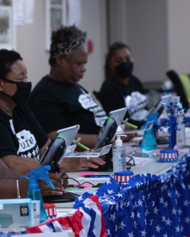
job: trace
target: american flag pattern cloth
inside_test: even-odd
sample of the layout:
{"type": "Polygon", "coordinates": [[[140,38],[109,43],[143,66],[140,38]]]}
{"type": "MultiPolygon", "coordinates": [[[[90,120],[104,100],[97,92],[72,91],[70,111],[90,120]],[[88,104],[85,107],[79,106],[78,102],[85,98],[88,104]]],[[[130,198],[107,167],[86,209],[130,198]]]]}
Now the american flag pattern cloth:
{"type": "MultiPolygon", "coordinates": [[[[123,237],[121,236],[130,237],[180,237],[190,235],[190,156],[186,156],[185,161],[181,161],[173,166],[172,168],[165,173],[157,176],[156,175],[146,174],[133,176],[126,185],[120,185],[112,178],[99,188],[95,194],[99,196],[99,200],[103,210],[108,237],[123,237]]],[[[75,208],[79,207],[91,194],[86,193],[75,201],[75,208]]]]}
{"type": "Polygon", "coordinates": [[[65,217],[61,217],[48,221],[45,222],[37,226],[28,228],[26,229],[31,233],[40,233],[63,232],[70,232],[75,233],[75,237],[107,237],[107,236],[102,208],[99,202],[98,197],[99,196],[95,195],[85,199],[79,206],[77,211],[71,216],[65,217]]]}

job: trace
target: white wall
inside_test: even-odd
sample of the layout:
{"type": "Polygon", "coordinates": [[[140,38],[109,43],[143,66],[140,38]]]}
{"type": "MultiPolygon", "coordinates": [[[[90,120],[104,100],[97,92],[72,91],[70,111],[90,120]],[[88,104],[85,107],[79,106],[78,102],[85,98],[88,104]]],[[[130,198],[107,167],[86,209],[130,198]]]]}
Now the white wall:
{"type": "MultiPolygon", "coordinates": [[[[82,0],[82,10],[81,29],[87,32],[87,39],[92,39],[94,47],[94,51],[88,56],[87,71],[84,77],[81,81],[81,83],[86,89],[90,91],[95,90],[99,90],[101,84],[103,80],[103,61],[107,50],[106,45],[106,15],[105,0],[82,0]]],[[[28,77],[32,82],[33,86],[45,75],[49,73],[48,57],[48,53],[45,49],[45,0],[35,0],[34,23],[30,25],[17,26],[17,50],[23,57],[28,69],[28,77]]]]}
{"type": "Polygon", "coordinates": [[[190,1],[188,0],[168,0],[168,53],[169,57],[168,60],[168,64],[170,69],[174,69],[180,74],[185,72],[190,73],[190,27],[189,29],[190,23],[190,1]]]}
{"type": "Polygon", "coordinates": [[[105,47],[106,43],[106,18],[105,11],[106,13],[105,4],[105,0],[82,0],[82,17],[81,28],[82,30],[87,32],[87,39],[91,39],[93,42],[93,49],[94,47],[93,53],[89,54],[88,59],[87,67],[87,71],[84,76],[84,77],[80,82],[80,84],[90,91],[96,90],[98,91],[102,83],[104,77],[103,74],[103,63],[105,55],[107,48],[105,47]]]}
{"type": "Polygon", "coordinates": [[[44,76],[49,73],[48,58],[48,53],[45,49],[45,21],[44,12],[45,14],[44,0],[35,0],[34,20],[34,24],[26,24],[22,26],[17,26],[17,50],[21,55],[23,58],[28,70],[28,80],[32,81],[33,86],[44,76]]]}

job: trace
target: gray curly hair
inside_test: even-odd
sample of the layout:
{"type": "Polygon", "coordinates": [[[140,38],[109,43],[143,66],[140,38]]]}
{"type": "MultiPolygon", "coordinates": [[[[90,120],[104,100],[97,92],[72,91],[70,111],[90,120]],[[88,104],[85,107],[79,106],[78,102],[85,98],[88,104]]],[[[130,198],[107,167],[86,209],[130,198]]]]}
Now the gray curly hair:
{"type": "Polygon", "coordinates": [[[66,27],[62,27],[56,31],[52,33],[52,38],[51,36],[52,44],[51,42],[50,54],[49,63],[52,67],[56,62],[56,57],[63,56],[63,57],[69,54],[75,50],[79,47],[85,42],[86,38],[86,32],[83,32],[74,25],[72,26],[66,27]]]}

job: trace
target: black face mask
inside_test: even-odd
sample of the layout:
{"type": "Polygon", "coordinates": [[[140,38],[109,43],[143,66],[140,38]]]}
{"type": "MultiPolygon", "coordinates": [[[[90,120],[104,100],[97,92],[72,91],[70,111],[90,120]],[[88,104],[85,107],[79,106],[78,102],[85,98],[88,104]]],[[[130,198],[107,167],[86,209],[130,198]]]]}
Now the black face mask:
{"type": "Polygon", "coordinates": [[[10,96],[4,93],[4,94],[12,99],[17,105],[22,107],[28,102],[30,95],[32,85],[31,82],[18,82],[12,81],[4,78],[0,78],[3,80],[7,82],[12,83],[17,85],[17,89],[16,93],[12,96],[10,96]]]}
{"type": "Polygon", "coordinates": [[[131,76],[133,68],[133,63],[131,62],[125,62],[121,63],[115,67],[115,72],[116,76],[120,77],[121,78],[127,78],[131,76]]]}

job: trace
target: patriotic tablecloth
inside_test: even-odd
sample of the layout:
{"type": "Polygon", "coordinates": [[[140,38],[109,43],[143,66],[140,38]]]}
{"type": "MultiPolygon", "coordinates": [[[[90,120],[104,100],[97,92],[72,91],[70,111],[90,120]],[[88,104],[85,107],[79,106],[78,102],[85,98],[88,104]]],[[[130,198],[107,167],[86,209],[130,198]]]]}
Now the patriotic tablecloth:
{"type": "Polygon", "coordinates": [[[178,163],[165,173],[159,176],[147,174],[133,176],[126,185],[121,186],[112,178],[101,187],[97,191],[94,195],[85,192],[80,198],[75,201],[74,207],[78,209],[76,213],[71,217],[59,218],[45,223],[28,230],[34,233],[38,232],[42,233],[61,231],[71,231],[75,232],[75,236],[97,236],[120,237],[124,236],[131,237],[180,237],[190,235],[190,156],[186,156],[186,160],[178,163]]]}
{"type": "MultiPolygon", "coordinates": [[[[103,209],[106,228],[108,236],[120,237],[124,236],[131,237],[173,237],[178,237],[190,235],[190,157],[187,156],[185,161],[180,162],[172,167],[170,170],[163,174],[158,176],[149,174],[137,175],[132,177],[129,181],[127,185],[119,186],[116,181],[112,179],[99,188],[96,193],[99,197],[100,203],[103,209]]],[[[92,195],[85,193],[82,197],[75,202],[75,208],[77,208],[85,199],[92,195]]]]}

